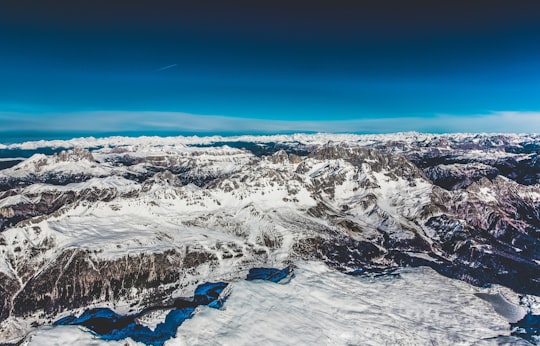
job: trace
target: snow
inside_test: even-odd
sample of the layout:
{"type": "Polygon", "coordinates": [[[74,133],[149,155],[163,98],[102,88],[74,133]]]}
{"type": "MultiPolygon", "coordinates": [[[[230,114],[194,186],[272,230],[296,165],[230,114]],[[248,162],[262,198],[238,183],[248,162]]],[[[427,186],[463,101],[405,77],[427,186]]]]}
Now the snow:
{"type": "Polygon", "coordinates": [[[508,325],[489,306],[472,294],[473,288],[464,283],[444,278],[429,269],[402,270],[400,279],[386,278],[370,279],[347,276],[333,271],[319,263],[301,263],[296,272],[296,277],[287,285],[273,285],[266,283],[251,285],[245,282],[234,283],[232,294],[223,311],[212,311],[206,309],[180,327],[178,338],[169,345],[201,345],[210,343],[246,345],[255,340],[261,345],[274,344],[295,345],[324,344],[347,345],[353,344],[372,345],[399,344],[405,345],[440,344],[468,345],[478,340],[509,333],[508,325]]]}
{"type": "Polygon", "coordinates": [[[109,176],[102,178],[92,178],[84,182],[76,183],[72,183],[64,185],[55,185],[36,183],[24,188],[21,194],[33,194],[35,195],[47,192],[64,192],[71,191],[96,190],[114,189],[120,192],[127,192],[138,188],[141,186],[134,181],[118,176],[109,176]]]}
{"type": "MultiPolygon", "coordinates": [[[[55,327],[44,327],[30,334],[27,338],[20,346],[28,346],[32,345],[41,346],[77,345],[94,346],[104,345],[111,346],[125,346],[127,342],[121,341],[110,341],[106,342],[98,339],[82,328],[77,326],[59,326],[55,327]]],[[[129,344],[135,345],[134,341],[129,344]]]]}
{"type": "Polygon", "coordinates": [[[14,278],[15,276],[13,272],[13,270],[11,266],[8,262],[6,258],[4,256],[0,256],[0,272],[5,274],[9,276],[10,277],[14,278]]]}
{"type": "MultiPolygon", "coordinates": [[[[43,193],[52,192],[54,198],[62,198],[62,194],[76,192],[76,201],[49,215],[26,220],[2,232],[6,243],[0,256],[0,272],[17,277],[8,259],[24,261],[32,247],[52,243],[53,247],[28,260],[31,265],[46,263],[68,248],[92,249],[92,255],[104,259],[115,259],[138,253],[160,253],[170,248],[180,252],[192,247],[215,254],[217,264],[200,266],[175,294],[180,295],[193,284],[208,279],[233,280],[250,265],[283,263],[294,259],[293,248],[302,237],[328,237],[342,225],[331,217],[312,217],[311,208],[323,205],[343,219],[358,224],[360,231],[346,233],[355,239],[376,241],[384,232],[394,239],[411,239],[416,236],[424,237],[421,215],[433,202],[434,185],[415,174],[400,176],[387,167],[378,167],[378,160],[366,159],[359,165],[343,160],[319,160],[312,157],[302,158],[302,167],[291,162],[273,163],[271,158],[259,158],[245,150],[228,147],[192,147],[188,145],[241,141],[257,143],[271,142],[325,146],[329,141],[346,143],[348,148],[359,146],[381,146],[393,140],[404,145],[392,147],[398,153],[421,142],[429,148],[431,141],[442,141],[437,150],[451,150],[451,143],[461,140],[480,141],[485,137],[467,134],[437,135],[407,133],[390,135],[314,134],[220,137],[139,137],[80,138],[67,141],[43,141],[9,145],[10,149],[34,149],[42,146],[99,148],[92,151],[93,160],[68,156],[66,161],[38,154],[0,173],[3,177],[25,177],[35,174],[80,174],[87,180],[61,186],[38,183],[16,189],[19,194],[0,199],[0,208],[8,208],[19,203],[35,203],[43,193]],[[211,176],[208,183],[182,185],[182,173],[154,172],[172,167],[197,177],[211,176]],[[142,184],[124,177],[139,172],[151,176],[142,184]],[[120,159],[125,156],[139,163],[124,166],[120,159]],[[262,237],[277,241],[272,247],[263,244],[262,237]],[[224,256],[240,251],[242,258],[224,256]],[[253,249],[264,252],[258,259],[253,249]]],[[[494,311],[498,309],[514,321],[520,315],[499,298],[494,306],[473,295],[480,291],[464,283],[444,278],[428,269],[402,270],[400,279],[367,279],[345,276],[316,263],[300,263],[296,278],[288,285],[235,282],[232,296],[223,311],[202,310],[194,319],[186,323],[174,344],[237,344],[241,341],[261,340],[261,344],[431,344],[467,344],[487,337],[508,334],[508,324],[494,311]]],[[[32,343],[46,345],[55,342],[50,333],[68,334],[75,344],[98,342],[77,329],[44,329],[32,333],[32,343]]],[[[484,202],[496,201],[496,194],[490,188],[478,187],[477,197],[484,202]]],[[[540,136],[508,135],[507,139],[516,143],[526,138],[538,142],[540,136]]],[[[533,186],[525,197],[538,201],[540,196],[533,186]]],[[[490,159],[510,154],[494,150],[487,153],[490,159]]],[[[433,259],[422,253],[409,253],[417,257],[433,259]]],[[[463,191],[464,200],[474,194],[463,191]]],[[[480,156],[485,151],[471,151],[480,156]]]]}
{"type": "Polygon", "coordinates": [[[497,196],[495,192],[491,189],[487,187],[481,187],[479,190],[478,195],[479,193],[480,197],[481,200],[487,202],[485,203],[494,202],[498,202],[497,196]]]}
{"type": "Polygon", "coordinates": [[[529,295],[524,295],[526,296],[522,297],[522,301],[523,305],[527,306],[527,307],[531,314],[536,315],[540,315],[540,297],[537,297],[529,295]]]}
{"type": "Polygon", "coordinates": [[[105,176],[115,172],[115,170],[109,165],[102,163],[101,164],[85,160],[61,160],[55,156],[48,156],[41,154],[36,154],[31,157],[10,168],[1,171],[1,175],[14,178],[22,178],[32,174],[82,174],[94,176],[105,176]]]}
{"type": "MultiPolygon", "coordinates": [[[[9,157],[7,158],[0,158],[0,162],[18,161],[23,161],[27,158],[21,157],[12,157],[14,158],[9,157]]],[[[0,148],[1,150],[1,146],[0,148]]]]}
{"type": "Polygon", "coordinates": [[[22,195],[13,195],[15,196],[10,196],[0,200],[0,208],[4,208],[15,205],[20,204],[29,203],[30,201],[28,198],[22,195]]]}
{"type": "MultiPolygon", "coordinates": [[[[287,285],[264,282],[237,281],[232,284],[232,293],[221,310],[201,307],[192,319],[185,321],[179,328],[176,339],[168,341],[165,345],[251,345],[255,342],[259,345],[310,345],[321,344],[344,345],[429,345],[469,345],[480,342],[484,345],[497,345],[499,336],[510,335],[510,328],[504,318],[497,314],[489,303],[474,295],[480,290],[462,282],[446,278],[427,268],[402,269],[398,277],[367,278],[350,276],[331,270],[323,264],[314,262],[299,262],[293,279],[287,285]]],[[[26,345],[55,346],[59,340],[84,345],[115,345],[91,338],[89,333],[78,328],[58,327],[45,327],[33,332],[26,345]]],[[[127,344],[135,344],[128,339],[127,344]]]]}
{"type": "Polygon", "coordinates": [[[477,296],[489,302],[493,306],[494,310],[506,319],[509,323],[515,323],[523,319],[527,313],[526,309],[520,306],[513,304],[507,300],[505,296],[500,293],[493,294],[485,293],[477,293],[477,296]]]}
{"type": "Polygon", "coordinates": [[[540,140],[540,134],[511,134],[505,133],[477,134],[467,133],[435,134],[411,132],[403,133],[377,134],[343,134],[327,133],[307,134],[301,133],[286,135],[264,135],[256,136],[252,135],[232,136],[186,136],[166,137],[152,136],[130,137],[115,136],[102,138],[86,137],[67,140],[34,141],[4,145],[0,145],[0,149],[22,149],[31,150],[45,147],[62,148],[71,148],[75,147],[86,148],[147,145],[157,146],[176,145],[206,145],[221,142],[242,142],[265,143],[273,142],[284,143],[298,143],[310,145],[322,145],[330,141],[338,142],[358,143],[364,145],[370,145],[378,143],[397,142],[408,144],[415,142],[419,143],[423,142],[428,143],[435,140],[441,140],[451,142],[461,142],[465,141],[478,142],[482,139],[487,139],[494,136],[503,136],[517,145],[525,139],[529,141],[540,140]]]}
{"type": "Polygon", "coordinates": [[[162,252],[168,249],[182,247],[187,244],[197,244],[201,246],[209,246],[217,242],[236,242],[239,238],[211,229],[192,227],[186,227],[179,222],[175,222],[175,218],[164,211],[157,215],[157,210],[132,206],[124,209],[124,213],[119,213],[112,209],[99,208],[107,204],[100,204],[97,208],[81,206],[68,213],[63,217],[46,221],[41,224],[43,229],[48,229],[55,234],[56,239],[63,239],[59,245],[63,248],[75,248],[98,249],[103,251],[99,253],[100,258],[115,258],[131,254],[143,252],[162,252]]]}

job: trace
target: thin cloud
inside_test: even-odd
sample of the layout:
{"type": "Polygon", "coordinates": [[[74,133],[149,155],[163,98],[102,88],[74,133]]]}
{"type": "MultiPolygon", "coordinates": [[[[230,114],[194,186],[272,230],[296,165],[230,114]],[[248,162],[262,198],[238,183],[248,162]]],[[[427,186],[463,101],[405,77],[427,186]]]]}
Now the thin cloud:
{"type": "Polygon", "coordinates": [[[222,116],[200,115],[176,112],[140,112],[118,111],[100,111],[96,112],[87,112],[51,114],[40,114],[0,113],[4,131],[18,131],[22,130],[37,131],[84,131],[97,132],[148,131],[208,132],[223,133],[227,132],[242,133],[316,132],[333,132],[382,133],[416,131],[421,132],[490,132],[507,133],[514,132],[527,133],[540,131],[540,112],[518,112],[508,111],[466,116],[460,115],[440,115],[429,117],[364,118],[335,121],[293,121],[243,118],[222,116]]]}
{"type": "Polygon", "coordinates": [[[169,69],[177,66],[177,64],[170,64],[172,65],[165,66],[158,69],[155,71],[162,71],[167,70],[169,69]]]}

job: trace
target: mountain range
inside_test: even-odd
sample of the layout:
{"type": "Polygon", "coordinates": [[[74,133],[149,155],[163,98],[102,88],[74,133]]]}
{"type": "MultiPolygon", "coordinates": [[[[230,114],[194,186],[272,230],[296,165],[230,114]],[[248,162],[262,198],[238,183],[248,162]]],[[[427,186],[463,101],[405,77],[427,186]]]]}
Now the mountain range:
{"type": "Polygon", "coordinates": [[[0,174],[0,339],[11,341],[23,340],[33,329],[90,306],[107,306],[127,312],[187,295],[199,284],[210,281],[234,282],[244,277],[252,267],[305,266],[306,261],[325,264],[330,270],[360,277],[385,277],[409,267],[429,267],[439,275],[464,282],[478,288],[501,287],[523,301],[535,302],[540,293],[540,134],[436,134],[404,133],[384,135],[297,134],[293,135],[218,137],[138,137],[82,138],[64,141],[42,141],[0,146],[3,165],[0,174]]]}

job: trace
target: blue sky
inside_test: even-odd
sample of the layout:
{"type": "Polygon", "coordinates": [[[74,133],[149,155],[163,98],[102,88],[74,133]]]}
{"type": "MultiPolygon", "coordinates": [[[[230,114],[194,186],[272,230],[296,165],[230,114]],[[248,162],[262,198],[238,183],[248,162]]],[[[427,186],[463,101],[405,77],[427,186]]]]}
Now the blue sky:
{"type": "Polygon", "coordinates": [[[317,2],[287,1],[234,2],[130,1],[42,1],[38,4],[22,0],[0,3],[0,117],[3,133],[32,132],[85,132],[92,133],[133,131],[160,132],[279,132],[288,131],[389,132],[414,130],[431,132],[482,131],[488,132],[539,131],[537,118],[540,110],[540,6],[531,1],[504,2],[500,1],[404,2],[383,1],[372,4],[356,1],[317,2]]]}

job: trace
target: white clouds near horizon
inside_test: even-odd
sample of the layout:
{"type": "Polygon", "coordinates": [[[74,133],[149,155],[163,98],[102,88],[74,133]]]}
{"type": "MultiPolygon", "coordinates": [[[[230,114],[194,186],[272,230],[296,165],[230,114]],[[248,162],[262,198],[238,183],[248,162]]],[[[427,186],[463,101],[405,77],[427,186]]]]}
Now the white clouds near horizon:
{"type": "Polygon", "coordinates": [[[323,132],[391,133],[408,131],[445,133],[452,132],[514,132],[527,133],[540,132],[540,112],[502,111],[481,115],[438,115],[430,117],[412,116],[408,117],[364,118],[345,120],[334,120],[292,121],[231,117],[225,116],[199,115],[177,112],[161,112],[145,111],[141,112],[119,111],[93,111],[88,112],[32,114],[28,113],[0,112],[1,131],[90,132],[160,131],[234,133],[323,132]]]}

